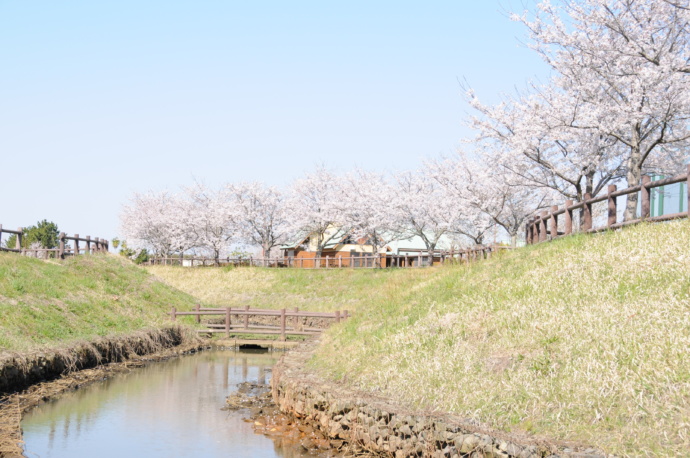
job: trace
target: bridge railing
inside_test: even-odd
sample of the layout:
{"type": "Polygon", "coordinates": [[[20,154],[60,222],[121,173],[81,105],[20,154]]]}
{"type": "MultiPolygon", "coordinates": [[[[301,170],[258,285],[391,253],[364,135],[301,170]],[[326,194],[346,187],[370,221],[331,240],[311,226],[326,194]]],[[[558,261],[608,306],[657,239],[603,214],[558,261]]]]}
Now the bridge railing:
{"type": "Polygon", "coordinates": [[[351,316],[348,310],[329,312],[311,312],[301,311],[297,308],[290,310],[284,308],[279,310],[263,309],[252,309],[248,306],[240,308],[234,307],[216,308],[202,307],[198,304],[193,311],[185,312],[172,307],[170,314],[171,320],[175,321],[178,316],[194,316],[197,324],[201,323],[202,317],[210,317],[217,316],[224,317],[224,323],[205,323],[208,329],[201,332],[214,333],[225,333],[226,338],[233,334],[272,335],[279,336],[280,340],[285,341],[287,336],[307,336],[320,334],[327,327],[307,327],[302,322],[302,318],[313,318],[330,321],[330,323],[338,323],[347,319],[351,316]],[[279,320],[279,325],[260,323],[250,323],[250,317],[259,318],[273,318],[279,320]],[[232,317],[236,317],[234,323],[232,317]]]}

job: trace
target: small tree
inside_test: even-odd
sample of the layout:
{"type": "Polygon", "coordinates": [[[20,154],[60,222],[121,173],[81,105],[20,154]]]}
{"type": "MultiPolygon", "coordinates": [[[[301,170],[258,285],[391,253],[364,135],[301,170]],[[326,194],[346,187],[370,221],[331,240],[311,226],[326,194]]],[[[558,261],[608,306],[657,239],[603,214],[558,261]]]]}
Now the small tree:
{"type": "MultiPolygon", "coordinates": [[[[59,242],[59,232],[57,224],[45,219],[36,223],[36,225],[23,228],[22,240],[21,247],[27,249],[31,247],[37,247],[51,249],[57,247],[59,242]]],[[[5,242],[5,246],[12,249],[16,247],[17,234],[12,234],[5,242]]]]}

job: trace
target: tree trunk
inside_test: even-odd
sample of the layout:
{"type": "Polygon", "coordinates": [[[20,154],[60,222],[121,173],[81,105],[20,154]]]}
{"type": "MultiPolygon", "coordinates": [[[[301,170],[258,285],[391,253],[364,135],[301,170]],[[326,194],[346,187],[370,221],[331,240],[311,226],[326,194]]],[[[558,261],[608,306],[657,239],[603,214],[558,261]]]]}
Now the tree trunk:
{"type": "Polygon", "coordinates": [[[512,233],[511,235],[510,233],[511,241],[511,246],[512,248],[516,248],[517,246],[517,235],[516,233],[512,233]]]}
{"type": "Polygon", "coordinates": [[[320,259],[322,255],[322,248],[318,248],[316,252],[316,255],[314,259],[314,268],[320,268],[321,259],[320,261],[320,259]]]}
{"type": "Polygon", "coordinates": [[[265,244],[262,247],[262,266],[265,267],[267,266],[266,257],[267,259],[267,254],[269,253],[270,249],[267,249],[265,244]]]}

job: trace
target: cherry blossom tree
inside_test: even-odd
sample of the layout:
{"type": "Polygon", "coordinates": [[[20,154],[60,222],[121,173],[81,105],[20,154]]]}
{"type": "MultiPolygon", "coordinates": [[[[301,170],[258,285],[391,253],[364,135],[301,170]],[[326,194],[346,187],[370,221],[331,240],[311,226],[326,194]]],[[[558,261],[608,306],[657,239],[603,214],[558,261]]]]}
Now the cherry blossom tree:
{"type": "Polygon", "coordinates": [[[227,185],[227,189],[234,203],[235,217],[241,239],[250,244],[261,246],[263,258],[267,256],[272,248],[286,241],[287,230],[288,226],[286,203],[282,192],[274,187],[268,187],[261,183],[253,182],[227,185]]]}
{"type": "Polygon", "coordinates": [[[617,140],[602,134],[593,126],[597,122],[589,118],[590,113],[583,109],[583,105],[577,97],[549,86],[535,87],[532,94],[515,97],[504,97],[504,101],[496,106],[486,106],[479,101],[472,91],[468,91],[468,100],[478,114],[469,119],[469,123],[477,132],[474,143],[485,164],[499,164],[503,171],[513,173],[509,180],[514,186],[519,184],[534,189],[551,189],[570,199],[581,201],[586,193],[595,196],[609,183],[624,175],[624,158],[617,140]]]}
{"type": "Polygon", "coordinates": [[[215,264],[219,266],[219,258],[237,238],[238,232],[238,225],[235,215],[234,201],[226,188],[218,190],[211,189],[204,185],[198,183],[191,187],[186,189],[185,193],[190,203],[189,230],[194,235],[197,247],[207,252],[213,257],[215,264]]]}
{"type": "MultiPolygon", "coordinates": [[[[407,229],[400,218],[400,214],[391,203],[395,200],[397,191],[388,179],[383,174],[357,169],[345,176],[342,181],[342,197],[337,205],[347,226],[351,231],[351,235],[354,239],[371,246],[374,253],[379,253],[391,242],[405,237],[407,229]]],[[[380,260],[377,256],[376,261],[380,268],[380,260]]]]}
{"type": "Polygon", "coordinates": [[[188,201],[181,196],[164,191],[160,192],[136,193],[132,195],[128,204],[124,205],[120,215],[120,231],[123,237],[127,239],[130,246],[134,248],[147,249],[156,255],[169,256],[175,253],[181,253],[195,246],[197,242],[189,227],[191,222],[191,208],[188,201]]]}
{"type": "MultiPolygon", "coordinates": [[[[556,72],[554,82],[558,88],[581,101],[583,110],[596,123],[589,126],[598,129],[601,134],[614,139],[625,147],[625,177],[629,186],[638,185],[646,163],[658,167],[672,167],[680,162],[689,138],[688,121],[690,106],[688,59],[690,55],[687,1],[631,0],[591,0],[573,1],[563,0],[554,5],[547,1],[539,3],[535,12],[512,16],[527,26],[532,40],[531,45],[556,72]]],[[[628,199],[625,216],[628,221],[636,216],[637,196],[632,194],[628,199]]]]}
{"type": "Polygon", "coordinates": [[[428,253],[432,254],[440,240],[446,234],[459,232],[463,223],[463,216],[461,212],[462,203],[455,199],[450,198],[432,175],[425,170],[414,172],[407,171],[394,174],[394,196],[391,200],[391,204],[397,213],[397,218],[401,225],[406,228],[409,236],[419,236],[425,244],[428,253]]]}
{"type": "Polygon", "coordinates": [[[480,158],[472,157],[460,151],[457,156],[449,159],[431,161],[426,165],[436,180],[446,189],[449,196],[465,203],[463,213],[465,217],[460,232],[469,237],[477,244],[481,244],[486,233],[495,224],[501,227],[509,236],[513,247],[517,245],[517,237],[524,227],[525,222],[537,209],[542,208],[549,202],[549,192],[543,189],[523,186],[514,182],[514,175],[499,164],[482,162],[480,158]]]}
{"type": "Polygon", "coordinates": [[[342,187],[341,178],[331,173],[321,166],[314,171],[297,180],[292,184],[287,206],[289,226],[292,234],[310,238],[316,249],[316,256],[321,258],[324,247],[333,240],[349,232],[350,228],[346,223],[340,210],[342,187]]]}

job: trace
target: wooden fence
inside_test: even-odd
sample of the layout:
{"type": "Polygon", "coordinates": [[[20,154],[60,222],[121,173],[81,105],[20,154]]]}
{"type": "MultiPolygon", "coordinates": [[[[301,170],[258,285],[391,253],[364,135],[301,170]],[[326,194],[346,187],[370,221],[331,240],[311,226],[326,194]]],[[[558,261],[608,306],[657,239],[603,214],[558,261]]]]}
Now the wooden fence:
{"type": "Polygon", "coordinates": [[[40,258],[56,258],[63,259],[67,256],[73,256],[83,254],[92,254],[98,252],[106,252],[110,249],[108,240],[86,236],[82,238],[77,234],[71,237],[62,232],[58,236],[58,248],[22,248],[22,244],[24,233],[21,227],[15,230],[4,229],[0,224],[0,251],[14,252],[22,255],[40,258]],[[2,247],[2,234],[16,235],[16,241],[15,248],[2,247]],[[68,242],[73,242],[71,246],[67,245],[68,242]]]}
{"type": "Polygon", "coordinates": [[[491,257],[495,252],[511,248],[503,246],[480,246],[456,251],[436,251],[430,256],[426,250],[420,250],[415,254],[397,255],[385,254],[362,256],[285,257],[271,258],[252,257],[246,258],[222,258],[217,261],[213,258],[195,257],[152,257],[144,264],[151,265],[182,266],[191,267],[231,266],[264,267],[276,267],[310,269],[350,268],[366,268],[370,269],[382,267],[393,268],[413,268],[426,267],[451,262],[470,262],[491,257]]]}
{"type": "Polygon", "coordinates": [[[252,309],[248,306],[241,308],[212,308],[202,307],[197,304],[195,310],[190,312],[179,312],[173,306],[170,314],[171,320],[175,321],[178,316],[194,316],[197,324],[201,323],[202,317],[220,316],[224,318],[224,323],[206,323],[207,329],[201,332],[208,333],[225,333],[226,338],[233,334],[270,335],[279,336],[280,340],[285,341],[287,336],[301,336],[318,335],[326,328],[322,327],[306,327],[301,324],[302,318],[313,318],[329,320],[336,324],[351,316],[347,310],[337,311],[333,313],[315,312],[303,312],[296,308],[289,311],[284,308],[279,310],[261,309],[252,309]],[[250,323],[250,317],[261,318],[279,318],[279,325],[250,323]],[[234,324],[232,317],[236,317],[234,324]]]}
{"type": "Polygon", "coordinates": [[[688,165],[687,173],[681,175],[652,182],[650,176],[642,176],[642,184],[617,191],[616,185],[609,185],[607,194],[593,198],[587,192],[582,202],[575,203],[571,200],[566,200],[564,207],[553,206],[549,211],[542,211],[540,215],[534,217],[529,220],[526,227],[526,240],[529,245],[570,235],[578,231],[574,224],[573,212],[578,209],[582,210],[581,232],[592,233],[616,229],[646,221],[655,222],[666,221],[688,217],[688,211],[650,217],[650,191],[655,188],[678,183],[687,183],[686,190],[686,196],[679,196],[686,199],[690,211],[690,165],[688,165]],[[640,192],[640,214],[638,218],[626,221],[618,221],[618,211],[617,198],[640,192]],[[607,221],[605,226],[594,227],[592,206],[600,202],[607,202],[607,221]],[[562,214],[564,218],[563,231],[559,231],[559,218],[562,214]]]}

